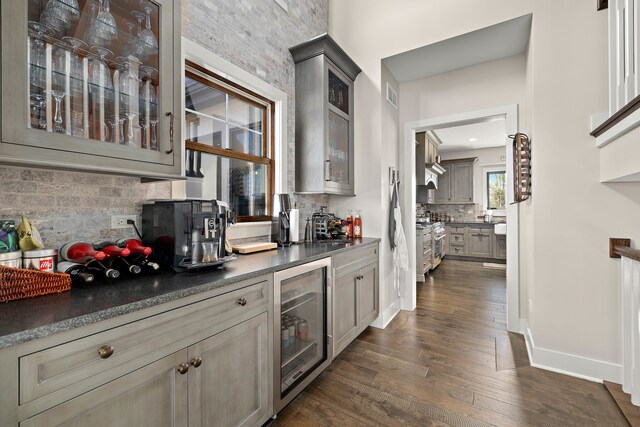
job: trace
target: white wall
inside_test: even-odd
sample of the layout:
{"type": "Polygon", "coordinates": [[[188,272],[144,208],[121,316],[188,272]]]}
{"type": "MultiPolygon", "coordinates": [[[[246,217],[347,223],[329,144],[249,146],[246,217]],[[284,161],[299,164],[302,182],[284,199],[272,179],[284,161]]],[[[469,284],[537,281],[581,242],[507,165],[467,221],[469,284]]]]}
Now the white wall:
{"type": "MultiPolygon", "coordinates": [[[[379,168],[379,178],[385,167],[379,156],[384,141],[376,123],[381,119],[380,92],[380,61],[385,57],[533,12],[532,37],[529,51],[524,59],[524,86],[520,100],[521,128],[533,138],[533,197],[521,206],[522,294],[528,299],[520,314],[527,319],[535,346],[534,361],[549,367],[598,378],[619,379],[620,347],[619,320],[619,261],[608,258],[608,236],[630,237],[636,243],[640,237],[640,184],[599,184],[599,154],[589,133],[589,115],[607,110],[607,12],[596,12],[594,2],[574,0],[559,2],[547,0],[462,0],[451,2],[404,1],[401,8],[396,1],[330,0],[330,33],[363,69],[364,78],[356,88],[356,144],[369,146],[375,157],[358,162],[356,167],[379,168]]],[[[408,92],[402,85],[400,93],[400,126],[412,116],[425,119],[425,114],[457,113],[482,108],[476,103],[485,102],[469,90],[459,91],[450,84],[451,101],[436,106],[428,99],[415,101],[412,109],[405,98],[408,92]]],[[[381,192],[382,182],[373,180],[362,184],[372,188],[362,191],[363,197],[381,192]]],[[[490,107],[511,103],[487,98],[490,107]]]]}
{"type": "Polygon", "coordinates": [[[480,205],[480,209],[484,209],[484,177],[487,167],[501,167],[503,170],[505,166],[505,153],[506,147],[495,147],[471,150],[452,151],[442,152],[440,154],[442,160],[477,157],[478,159],[474,166],[474,193],[473,195],[475,203],[480,205]]]}

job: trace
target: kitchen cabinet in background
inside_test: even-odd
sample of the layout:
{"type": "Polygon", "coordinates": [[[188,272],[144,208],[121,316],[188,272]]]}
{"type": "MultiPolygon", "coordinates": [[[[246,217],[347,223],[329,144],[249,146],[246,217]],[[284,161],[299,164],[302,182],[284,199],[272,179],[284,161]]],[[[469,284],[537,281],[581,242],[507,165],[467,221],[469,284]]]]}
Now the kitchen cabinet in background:
{"type": "Polygon", "coordinates": [[[333,354],[334,358],[378,317],[379,309],[378,291],[379,283],[379,272],[378,245],[348,252],[332,258],[334,279],[333,302],[333,354]]]}
{"type": "Polygon", "coordinates": [[[181,123],[180,117],[181,93],[181,2],[177,0],[157,0],[146,2],[112,0],[110,11],[116,26],[111,28],[113,40],[102,42],[100,37],[92,37],[90,29],[96,27],[95,3],[81,0],[79,11],[62,2],[38,0],[7,0],[1,2],[1,93],[2,97],[0,163],[63,169],[114,173],[151,178],[179,178],[182,172],[181,123]],[[139,36],[126,28],[137,12],[143,20],[146,8],[149,13],[151,28],[159,47],[138,43],[139,51],[144,45],[144,53],[138,53],[131,47],[139,36]],[[45,9],[56,8],[67,8],[66,18],[68,22],[52,19],[49,27],[39,26],[38,21],[47,22],[42,16],[45,9]],[[99,65],[96,52],[104,52],[104,65],[99,65]],[[50,28],[55,23],[62,28],[55,30],[50,28]]]}
{"type": "Polygon", "coordinates": [[[493,234],[492,229],[475,227],[467,227],[467,233],[466,255],[478,257],[492,257],[493,254],[492,249],[492,242],[493,234]]]}
{"type": "Polygon", "coordinates": [[[446,243],[448,246],[448,254],[456,258],[496,259],[501,260],[506,260],[506,235],[495,235],[493,224],[480,225],[476,224],[467,224],[457,223],[455,224],[446,226],[446,243]]]}
{"type": "Polygon", "coordinates": [[[416,281],[421,282],[425,282],[425,274],[432,268],[431,257],[432,249],[431,245],[432,243],[431,228],[422,228],[416,230],[416,281]]]}
{"type": "Polygon", "coordinates": [[[474,168],[478,158],[462,158],[464,159],[444,160],[440,164],[447,171],[439,178],[438,189],[434,191],[433,200],[433,204],[470,204],[474,203],[473,195],[474,185],[474,168]]]}
{"type": "Polygon", "coordinates": [[[354,81],[361,70],[327,33],[309,41],[290,48],[296,66],[295,87],[296,165],[296,193],[331,194],[354,196],[354,81]]]}

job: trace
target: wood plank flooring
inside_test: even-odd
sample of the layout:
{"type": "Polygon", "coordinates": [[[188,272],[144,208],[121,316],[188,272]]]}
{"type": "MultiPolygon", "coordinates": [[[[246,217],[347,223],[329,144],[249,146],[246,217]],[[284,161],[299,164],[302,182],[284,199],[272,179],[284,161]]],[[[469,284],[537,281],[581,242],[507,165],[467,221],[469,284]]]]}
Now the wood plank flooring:
{"type": "Polygon", "coordinates": [[[557,426],[628,426],[626,421],[603,385],[530,367],[523,336],[506,332],[505,271],[485,268],[479,263],[445,260],[423,284],[418,284],[417,309],[413,312],[401,312],[384,331],[370,327],[339,355],[329,368],[271,422],[271,426],[557,426]]]}

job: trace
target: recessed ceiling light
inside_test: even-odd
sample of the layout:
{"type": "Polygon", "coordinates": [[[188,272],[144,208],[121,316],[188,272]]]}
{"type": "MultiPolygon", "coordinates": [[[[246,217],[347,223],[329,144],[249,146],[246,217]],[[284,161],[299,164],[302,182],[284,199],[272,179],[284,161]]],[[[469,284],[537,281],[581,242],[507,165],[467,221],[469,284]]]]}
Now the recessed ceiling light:
{"type": "Polygon", "coordinates": [[[474,142],[478,140],[478,139],[474,137],[475,138],[471,138],[467,141],[471,142],[474,142]]]}

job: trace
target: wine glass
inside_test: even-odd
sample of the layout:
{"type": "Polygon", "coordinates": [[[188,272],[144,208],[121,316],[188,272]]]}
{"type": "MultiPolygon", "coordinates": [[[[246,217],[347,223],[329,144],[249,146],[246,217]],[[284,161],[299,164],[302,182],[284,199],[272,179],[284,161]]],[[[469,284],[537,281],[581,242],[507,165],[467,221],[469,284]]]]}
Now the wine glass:
{"type": "Polygon", "coordinates": [[[158,51],[158,42],[156,37],[151,28],[151,13],[153,10],[153,6],[149,3],[145,1],[144,10],[146,13],[146,19],[145,28],[141,31],[140,35],[140,39],[147,52],[148,55],[152,55],[158,51]]]}
{"type": "Polygon", "coordinates": [[[54,125],[53,132],[58,133],[62,133],[62,134],[66,133],[65,129],[63,125],[62,109],[61,104],[62,100],[65,96],[64,92],[57,90],[51,90],[47,92],[53,97],[55,101],[54,116],[54,125]]]}
{"type": "Polygon", "coordinates": [[[139,94],[138,85],[139,87],[138,70],[139,63],[134,57],[118,57],[117,59],[119,64],[118,67],[119,71],[118,88],[120,95],[121,104],[123,110],[130,110],[135,107],[138,107],[138,101],[136,98],[139,94]]]}
{"type": "Polygon", "coordinates": [[[126,129],[126,138],[123,144],[132,147],[141,148],[136,138],[136,132],[134,126],[134,120],[139,114],[129,111],[123,112],[123,113],[123,114],[127,124],[126,129]]]}
{"type": "Polygon", "coordinates": [[[37,114],[37,129],[46,129],[47,124],[46,123],[46,115],[45,117],[46,109],[46,99],[43,95],[39,94],[31,94],[31,107],[35,114],[37,114]]]}
{"type": "Polygon", "coordinates": [[[141,78],[140,95],[140,109],[143,114],[146,110],[147,105],[144,103],[148,101],[149,115],[153,116],[157,116],[157,112],[158,98],[156,90],[153,84],[153,78],[158,74],[158,70],[149,66],[144,65],[139,67],[139,73],[141,78]]]}
{"type": "Polygon", "coordinates": [[[150,147],[148,147],[152,150],[158,151],[159,150],[157,137],[157,127],[158,121],[157,117],[150,117],[149,122],[149,127],[151,128],[150,147]]]}
{"type": "Polygon", "coordinates": [[[108,122],[111,127],[112,125],[112,142],[122,145],[126,144],[125,143],[124,130],[124,125],[127,117],[112,115],[110,121],[108,122]],[[118,131],[118,138],[116,141],[116,128],[118,131]]]}
{"type": "Polygon", "coordinates": [[[52,31],[38,22],[33,21],[29,21],[28,25],[30,38],[30,82],[32,86],[32,89],[43,89],[46,82],[46,42],[43,40],[45,36],[50,35],[52,31]]]}
{"type": "Polygon", "coordinates": [[[69,36],[65,36],[61,39],[69,44],[71,48],[69,75],[71,82],[70,90],[77,93],[82,93],[83,71],[84,71],[83,60],[80,56],[78,50],[81,46],[85,51],[88,45],[82,40],[69,36]]]}
{"type": "Polygon", "coordinates": [[[98,28],[101,24],[97,21],[97,17],[96,13],[97,9],[95,1],[91,1],[90,4],[91,11],[89,24],[86,29],[83,37],[90,45],[95,46],[108,46],[110,43],[110,37],[104,38],[98,33],[98,28]]]}
{"type": "Polygon", "coordinates": [[[100,10],[97,17],[97,21],[102,25],[97,26],[98,35],[106,39],[113,40],[117,38],[117,32],[118,34],[117,25],[115,19],[110,12],[110,7],[109,0],[100,0],[100,10]]]}
{"type": "MultiPolygon", "coordinates": [[[[98,58],[92,57],[89,64],[89,83],[95,87],[102,87],[110,91],[114,90],[113,82],[107,62],[107,57],[113,56],[113,53],[108,49],[98,46],[94,46],[90,49],[98,54],[98,58]]],[[[109,92],[105,92],[105,96],[109,96],[109,92]]]]}
{"type": "Polygon", "coordinates": [[[148,51],[141,39],[142,30],[142,22],[147,16],[142,12],[136,11],[130,12],[137,20],[137,35],[135,39],[136,40],[132,40],[130,48],[130,54],[137,57],[142,61],[148,60],[148,51]]]}

